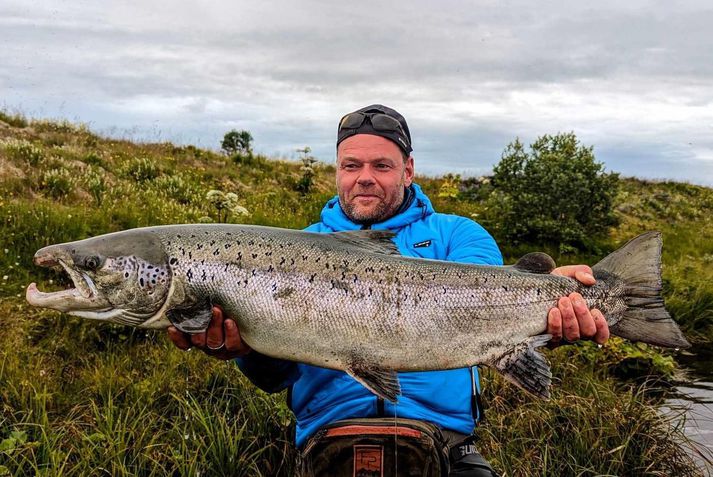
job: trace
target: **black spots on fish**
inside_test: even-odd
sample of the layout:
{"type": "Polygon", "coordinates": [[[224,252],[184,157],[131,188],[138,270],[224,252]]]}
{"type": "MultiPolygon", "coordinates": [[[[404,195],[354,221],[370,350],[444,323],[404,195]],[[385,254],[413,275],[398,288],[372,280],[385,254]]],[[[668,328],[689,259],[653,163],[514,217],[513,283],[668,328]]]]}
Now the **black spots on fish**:
{"type": "Polygon", "coordinates": [[[319,263],[321,259],[322,258],[318,256],[315,261],[315,263],[319,263]]]}
{"type": "Polygon", "coordinates": [[[308,255],[303,254],[302,256],[302,260],[305,261],[309,260],[308,259],[308,255]]]}
{"type": "Polygon", "coordinates": [[[231,246],[231,244],[227,243],[225,245],[224,243],[224,247],[227,251],[231,246]]]}
{"type": "Polygon", "coordinates": [[[447,287],[443,286],[443,293],[444,295],[447,294],[448,290],[447,292],[447,287]]]}
{"type": "Polygon", "coordinates": [[[309,283],[314,283],[314,281],[316,277],[317,274],[312,274],[309,279],[308,278],[309,283]]]}
{"type": "Polygon", "coordinates": [[[281,257],[281,259],[279,265],[280,266],[284,265],[286,263],[286,259],[285,257],[281,257]]]}
{"type": "Polygon", "coordinates": [[[196,249],[198,250],[202,250],[203,246],[203,244],[199,243],[196,245],[196,249]]]}
{"type": "Polygon", "coordinates": [[[178,235],[177,233],[176,238],[181,239],[182,237],[179,233],[178,235]]]}
{"type": "Polygon", "coordinates": [[[207,278],[207,275],[205,270],[203,270],[201,276],[201,280],[205,282],[207,278]]]}
{"type": "Polygon", "coordinates": [[[141,287],[143,288],[145,283],[144,282],[144,278],[142,277],[140,277],[139,282],[141,287]]]}
{"type": "Polygon", "coordinates": [[[216,241],[215,240],[211,240],[210,243],[210,245],[211,247],[215,245],[216,241]]]}
{"type": "Polygon", "coordinates": [[[205,263],[205,259],[201,259],[200,263],[202,264],[200,265],[204,265],[205,263]]]}
{"type": "Polygon", "coordinates": [[[370,273],[375,273],[375,268],[370,266],[365,268],[365,272],[370,273]]]}
{"type": "Polygon", "coordinates": [[[368,289],[368,295],[371,296],[372,296],[373,292],[373,290],[370,286],[368,289]]]}
{"type": "Polygon", "coordinates": [[[509,291],[508,290],[508,287],[505,285],[502,286],[502,287],[505,292],[509,291]]]}
{"type": "Polygon", "coordinates": [[[291,262],[290,265],[293,266],[295,265],[295,261],[294,258],[291,258],[290,261],[291,262]]]}
{"type": "Polygon", "coordinates": [[[191,238],[196,238],[196,235],[195,234],[191,234],[190,237],[191,238]]]}
{"type": "Polygon", "coordinates": [[[542,295],[541,294],[541,290],[542,289],[538,288],[536,290],[538,296],[542,295]]]}
{"type": "Polygon", "coordinates": [[[325,263],[325,267],[328,271],[330,269],[330,265],[329,263],[325,263]]]}
{"type": "Polygon", "coordinates": [[[189,259],[192,259],[192,253],[190,250],[188,253],[189,259]]]}
{"type": "Polygon", "coordinates": [[[238,253],[237,260],[240,261],[242,260],[242,252],[239,251],[238,253]]]}
{"type": "Polygon", "coordinates": [[[487,277],[483,277],[482,280],[483,280],[483,284],[487,283],[488,279],[487,277]]]}
{"type": "Polygon", "coordinates": [[[217,248],[213,251],[213,255],[216,256],[220,255],[220,250],[221,249],[217,248]]]}
{"type": "Polygon", "coordinates": [[[267,251],[266,253],[265,251],[265,256],[268,257],[272,256],[273,252],[271,251],[267,251]]]}
{"type": "Polygon", "coordinates": [[[255,241],[253,240],[249,240],[248,243],[249,246],[253,246],[255,245],[255,241]]]}
{"type": "Polygon", "coordinates": [[[224,267],[224,272],[227,272],[229,267],[230,263],[226,263],[224,267]]]}
{"type": "Polygon", "coordinates": [[[187,276],[188,281],[192,281],[193,277],[193,273],[192,269],[188,269],[186,273],[186,278],[187,276]]]}
{"type": "Polygon", "coordinates": [[[169,260],[169,264],[174,266],[178,264],[178,259],[175,257],[171,257],[169,260]]]}
{"type": "Polygon", "coordinates": [[[414,300],[415,304],[419,304],[422,300],[422,297],[420,293],[417,293],[417,294],[414,300]]]}
{"type": "Polygon", "coordinates": [[[355,284],[358,280],[358,277],[355,273],[353,276],[353,281],[355,284]]]}
{"type": "Polygon", "coordinates": [[[129,277],[129,273],[128,272],[124,272],[124,278],[128,278],[129,277]]]}
{"type": "Polygon", "coordinates": [[[273,265],[269,265],[268,269],[267,270],[268,273],[270,273],[274,272],[275,269],[274,269],[273,265]]]}
{"type": "Polygon", "coordinates": [[[182,256],[185,256],[186,254],[186,252],[184,248],[182,247],[180,247],[179,250],[180,251],[182,256]]]}
{"type": "Polygon", "coordinates": [[[243,282],[246,288],[248,285],[249,281],[247,278],[243,280],[243,282]]]}
{"type": "Polygon", "coordinates": [[[147,269],[152,270],[154,268],[153,265],[149,265],[148,264],[147,269]]]}
{"type": "Polygon", "coordinates": [[[258,255],[257,253],[252,253],[251,255],[253,259],[256,259],[258,255]]]}
{"type": "Polygon", "coordinates": [[[345,291],[347,293],[351,290],[350,286],[346,283],[340,280],[331,280],[331,289],[337,289],[345,291]]]}
{"type": "Polygon", "coordinates": [[[251,273],[253,277],[257,275],[257,271],[256,269],[252,269],[251,273]]]}

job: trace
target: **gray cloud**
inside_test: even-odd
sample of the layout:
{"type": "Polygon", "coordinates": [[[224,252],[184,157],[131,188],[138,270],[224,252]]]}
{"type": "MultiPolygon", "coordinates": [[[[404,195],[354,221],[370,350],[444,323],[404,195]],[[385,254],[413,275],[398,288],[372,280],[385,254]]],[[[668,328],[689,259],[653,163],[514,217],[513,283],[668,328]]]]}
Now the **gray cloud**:
{"type": "Polygon", "coordinates": [[[151,140],[172,140],[216,148],[223,133],[233,127],[252,131],[258,151],[287,155],[307,144],[324,160],[333,160],[336,121],[343,113],[372,102],[382,102],[397,108],[410,120],[419,170],[434,173],[451,170],[478,174],[489,171],[507,143],[517,136],[530,141],[544,133],[573,130],[611,168],[628,175],[678,178],[713,185],[713,64],[708,59],[713,48],[713,10],[705,0],[672,5],[664,1],[604,1],[592,6],[564,1],[532,2],[460,1],[361,2],[357,5],[332,2],[212,2],[206,5],[188,1],[132,2],[35,2],[31,8],[16,0],[0,5],[0,86],[4,105],[33,115],[79,119],[102,131],[151,140]]]}

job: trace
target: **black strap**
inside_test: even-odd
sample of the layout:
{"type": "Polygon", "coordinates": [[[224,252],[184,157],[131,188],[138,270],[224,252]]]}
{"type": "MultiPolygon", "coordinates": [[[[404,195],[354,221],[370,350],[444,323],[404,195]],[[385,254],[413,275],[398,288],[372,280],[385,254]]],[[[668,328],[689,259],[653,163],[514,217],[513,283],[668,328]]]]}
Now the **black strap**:
{"type": "MultiPolygon", "coordinates": [[[[472,388],[471,405],[473,418],[476,423],[481,422],[485,422],[485,413],[481,398],[481,394],[477,385],[472,367],[470,371],[472,384],[472,388]]],[[[476,367],[478,370],[478,375],[480,375],[480,371],[478,367],[476,367]]]]}

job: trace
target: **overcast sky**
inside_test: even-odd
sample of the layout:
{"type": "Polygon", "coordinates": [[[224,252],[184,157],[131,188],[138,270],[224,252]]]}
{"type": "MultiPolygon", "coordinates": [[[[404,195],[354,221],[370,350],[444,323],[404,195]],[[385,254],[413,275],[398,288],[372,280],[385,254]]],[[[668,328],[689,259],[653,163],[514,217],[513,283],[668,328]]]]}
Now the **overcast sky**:
{"type": "Polygon", "coordinates": [[[195,144],[217,149],[224,133],[233,128],[251,130],[257,152],[296,158],[295,149],[309,144],[318,159],[333,161],[337,120],[345,113],[376,101],[396,108],[407,118],[412,133],[417,171],[432,174],[451,171],[473,175],[487,174],[499,159],[505,145],[518,136],[527,144],[541,134],[573,131],[611,171],[648,178],[674,178],[713,186],[713,1],[599,1],[594,8],[570,1],[363,1],[357,2],[299,1],[285,2],[231,1],[35,1],[3,0],[0,4],[0,107],[35,117],[63,118],[84,122],[100,133],[133,139],[195,144]]]}

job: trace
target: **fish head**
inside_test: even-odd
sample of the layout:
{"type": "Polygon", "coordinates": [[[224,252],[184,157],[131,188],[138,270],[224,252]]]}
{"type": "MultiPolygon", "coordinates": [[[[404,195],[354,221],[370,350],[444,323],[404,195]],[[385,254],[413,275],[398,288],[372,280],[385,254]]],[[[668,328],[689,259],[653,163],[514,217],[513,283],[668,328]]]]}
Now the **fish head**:
{"type": "Polygon", "coordinates": [[[61,267],[69,276],[75,286],[67,290],[49,293],[40,291],[34,283],[30,284],[26,293],[27,301],[32,305],[56,310],[80,317],[138,326],[142,326],[159,312],[168,298],[171,286],[171,271],[163,244],[155,234],[147,230],[137,229],[129,231],[114,233],[79,241],[45,247],[36,252],[34,259],[35,264],[45,267],[61,267]]]}

